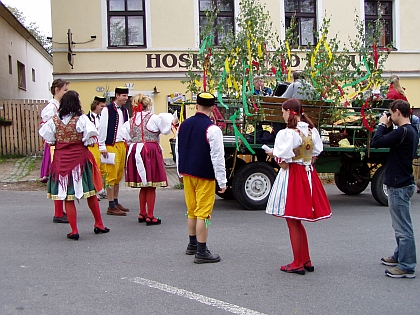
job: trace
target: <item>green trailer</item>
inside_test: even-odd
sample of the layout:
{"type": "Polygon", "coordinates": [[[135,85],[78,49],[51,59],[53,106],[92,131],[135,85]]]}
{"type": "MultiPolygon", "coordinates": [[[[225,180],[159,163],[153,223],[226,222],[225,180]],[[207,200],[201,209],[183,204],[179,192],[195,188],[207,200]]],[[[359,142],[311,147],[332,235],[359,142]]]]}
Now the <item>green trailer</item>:
{"type": "MultiPolygon", "coordinates": [[[[250,116],[243,114],[235,117],[235,121],[224,119],[217,122],[224,130],[224,142],[228,188],[224,194],[216,193],[224,199],[236,199],[245,209],[252,210],[265,209],[268,200],[269,194],[279,168],[273,159],[269,158],[261,147],[262,145],[257,133],[261,131],[261,126],[268,125],[276,125],[277,129],[285,126],[281,112],[281,105],[286,99],[272,98],[263,98],[259,105],[264,110],[252,112],[250,116]],[[248,146],[236,136],[228,131],[234,123],[238,131],[247,139],[248,146]],[[246,132],[250,125],[254,127],[251,133],[246,132]]],[[[334,181],[339,190],[348,195],[356,195],[362,193],[371,182],[371,191],[374,198],[380,205],[388,206],[386,186],[384,184],[384,167],[389,149],[370,148],[371,133],[362,124],[360,119],[353,125],[332,126],[323,124],[331,106],[319,102],[310,104],[304,101],[305,114],[313,120],[319,130],[328,130],[345,131],[351,147],[339,147],[324,143],[324,149],[318,158],[315,167],[318,173],[325,173],[334,174],[334,181]]],[[[354,108],[346,109],[349,115],[360,117],[360,110],[354,108]]],[[[220,111],[225,118],[231,117],[227,110],[219,106],[220,111]]],[[[372,112],[382,113],[386,109],[381,107],[372,112]]],[[[229,110],[235,110],[235,105],[229,104],[229,110]]]]}

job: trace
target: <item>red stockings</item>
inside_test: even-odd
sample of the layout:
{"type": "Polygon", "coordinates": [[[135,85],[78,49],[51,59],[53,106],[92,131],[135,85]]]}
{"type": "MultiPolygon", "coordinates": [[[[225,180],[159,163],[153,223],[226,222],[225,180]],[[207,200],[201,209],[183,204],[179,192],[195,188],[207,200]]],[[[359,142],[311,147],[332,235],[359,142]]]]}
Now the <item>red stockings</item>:
{"type": "Polygon", "coordinates": [[[64,204],[63,200],[54,200],[54,216],[57,217],[63,217],[64,213],[64,204]]]}
{"type": "Polygon", "coordinates": [[[310,261],[310,256],[309,252],[307,236],[306,231],[301,221],[301,220],[290,219],[286,218],[287,225],[288,225],[291,244],[294,257],[294,261],[291,264],[292,268],[298,268],[303,266],[306,262],[310,261]]]}
{"type": "Polygon", "coordinates": [[[140,211],[140,215],[144,217],[148,216],[149,218],[153,218],[154,216],[154,209],[156,197],[156,188],[154,187],[145,187],[140,189],[139,196],[140,211]],[[146,209],[146,204],[147,206],[147,212],[146,209]]]}
{"type": "MultiPolygon", "coordinates": [[[[78,233],[77,222],[77,213],[74,201],[73,200],[69,201],[65,200],[64,203],[69,223],[72,230],[71,234],[76,234],[78,233]]],[[[94,217],[95,221],[95,222],[94,226],[100,228],[100,229],[104,229],[104,225],[103,224],[99,205],[98,200],[96,196],[92,196],[88,198],[87,199],[88,205],[94,217]]]]}

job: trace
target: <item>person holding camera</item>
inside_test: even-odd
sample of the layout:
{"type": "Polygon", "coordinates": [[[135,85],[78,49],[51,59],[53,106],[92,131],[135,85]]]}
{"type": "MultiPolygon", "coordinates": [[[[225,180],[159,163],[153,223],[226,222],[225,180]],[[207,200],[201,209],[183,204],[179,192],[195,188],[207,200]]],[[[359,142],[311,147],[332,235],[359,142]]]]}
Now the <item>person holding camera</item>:
{"type": "Polygon", "coordinates": [[[379,124],[371,143],[371,147],[376,148],[390,148],[389,154],[385,167],[385,178],[384,183],[387,187],[388,191],[388,202],[397,245],[393,255],[381,259],[382,264],[392,267],[385,271],[386,275],[393,278],[415,278],[416,256],[416,251],[414,233],[410,213],[410,200],[414,193],[416,188],[414,181],[412,162],[417,155],[417,149],[419,141],[419,136],[417,131],[410,122],[410,104],[403,100],[397,100],[390,104],[390,111],[387,116],[386,112],[380,117],[379,124]],[[399,128],[393,129],[392,124],[394,124],[399,128]]]}

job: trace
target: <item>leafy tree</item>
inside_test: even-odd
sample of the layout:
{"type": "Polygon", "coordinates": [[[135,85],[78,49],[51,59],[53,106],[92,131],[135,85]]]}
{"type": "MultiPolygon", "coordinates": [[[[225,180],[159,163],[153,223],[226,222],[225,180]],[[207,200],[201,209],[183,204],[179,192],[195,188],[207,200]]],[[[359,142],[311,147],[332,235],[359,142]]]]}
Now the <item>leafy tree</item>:
{"type": "Polygon", "coordinates": [[[22,11],[15,7],[6,5],[6,7],[27,30],[32,34],[35,38],[44,48],[49,54],[52,54],[52,45],[51,40],[47,39],[47,37],[43,34],[41,32],[35,22],[30,22],[29,25],[26,21],[26,17],[22,11]]]}

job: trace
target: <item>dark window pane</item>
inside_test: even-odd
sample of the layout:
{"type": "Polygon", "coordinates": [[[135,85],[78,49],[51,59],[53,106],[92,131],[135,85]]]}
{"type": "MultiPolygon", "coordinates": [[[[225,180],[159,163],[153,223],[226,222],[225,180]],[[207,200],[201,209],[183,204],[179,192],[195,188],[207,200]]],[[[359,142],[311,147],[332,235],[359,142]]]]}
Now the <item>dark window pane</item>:
{"type": "Polygon", "coordinates": [[[109,3],[109,11],[124,11],[125,9],[125,7],[124,0],[110,0],[109,3]]]}
{"type": "Polygon", "coordinates": [[[217,19],[217,24],[222,27],[222,29],[218,34],[218,39],[219,43],[223,41],[228,33],[232,33],[233,31],[233,25],[232,18],[228,17],[221,17],[217,19]]]}
{"type": "Polygon", "coordinates": [[[217,8],[221,11],[233,11],[233,5],[232,0],[217,0],[217,8]]]}
{"type": "Polygon", "coordinates": [[[285,12],[294,12],[298,10],[298,0],[285,0],[285,12]]]}
{"type": "Polygon", "coordinates": [[[203,11],[212,10],[212,6],[211,2],[213,1],[210,0],[200,0],[199,3],[199,11],[203,11]]]}
{"type": "Polygon", "coordinates": [[[368,15],[377,15],[376,4],[376,2],[365,2],[365,14],[368,15]]]}
{"type": "Polygon", "coordinates": [[[127,3],[127,10],[130,11],[143,11],[143,1],[141,0],[128,0],[127,3]]]}
{"type": "Polygon", "coordinates": [[[301,3],[300,12],[307,13],[315,13],[315,4],[314,0],[301,0],[301,3]]]}
{"type": "Polygon", "coordinates": [[[128,45],[144,45],[143,26],[143,17],[141,16],[131,16],[129,17],[128,18],[128,45]]]}
{"type": "Polygon", "coordinates": [[[378,9],[378,13],[382,14],[380,15],[391,14],[392,10],[392,3],[388,2],[381,2],[379,7],[378,9]]]}
{"type": "Polygon", "coordinates": [[[113,46],[121,46],[126,45],[126,41],[125,22],[125,18],[123,17],[111,17],[110,20],[110,45],[113,46]]]}
{"type": "Polygon", "coordinates": [[[313,31],[314,31],[315,21],[313,18],[301,18],[300,21],[301,32],[300,37],[301,44],[305,46],[309,45],[313,45],[315,43],[313,31]]]}

